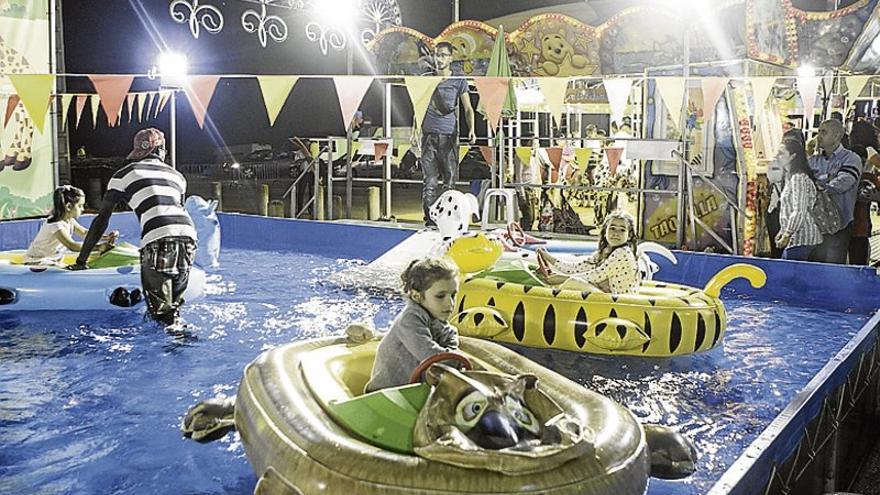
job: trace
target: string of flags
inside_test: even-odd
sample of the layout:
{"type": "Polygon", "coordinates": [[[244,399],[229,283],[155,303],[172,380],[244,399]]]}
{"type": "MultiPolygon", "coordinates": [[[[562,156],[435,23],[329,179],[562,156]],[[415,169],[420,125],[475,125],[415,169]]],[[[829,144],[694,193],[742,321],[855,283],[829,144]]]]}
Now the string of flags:
{"type": "MultiPolygon", "coordinates": [[[[92,126],[97,126],[99,112],[103,113],[106,124],[111,127],[154,119],[162,112],[174,94],[174,89],[130,92],[134,75],[88,75],[96,93],[76,93],[52,94],[56,76],[51,74],[7,74],[16,92],[0,97],[0,109],[5,102],[4,127],[8,123],[16,108],[23,107],[34,122],[36,129],[43,131],[51,97],[58,98],[65,126],[72,106],[74,127],[80,126],[86,109],[90,109],[92,126]]],[[[374,79],[370,76],[326,76],[333,81],[344,126],[348,128],[374,79]]],[[[299,76],[253,76],[258,82],[269,124],[273,126],[300,78],[299,76]]],[[[181,90],[189,104],[198,125],[203,128],[208,111],[219,81],[223,76],[188,76],[181,90]]],[[[517,78],[480,77],[472,77],[490,125],[494,128],[499,124],[509,81],[517,78]]],[[[682,77],[654,77],[659,95],[674,125],[680,128],[688,78],[682,77]]],[[[442,77],[403,77],[414,110],[415,126],[419,127],[434,90],[442,77]]],[[[570,78],[561,77],[536,78],[547,109],[559,123],[570,78]]],[[[619,121],[625,113],[635,80],[630,78],[603,78],[613,121],[619,121]]],[[[724,77],[690,78],[699,81],[705,108],[713,108],[733,78],[724,77]]],[[[769,77],[735,78],[749,82],[758,118],[764,112],[765,105],[777,78],[769,77]]],[[[821,77],[797,77],[797,85],[806,115],[812,114],[821,77]]],[[[867,75],[844,76],[850,96],[859,95],[871,76],[867,75]]],[[[710,119],[714,112],[707,112],[710,119]]]]}

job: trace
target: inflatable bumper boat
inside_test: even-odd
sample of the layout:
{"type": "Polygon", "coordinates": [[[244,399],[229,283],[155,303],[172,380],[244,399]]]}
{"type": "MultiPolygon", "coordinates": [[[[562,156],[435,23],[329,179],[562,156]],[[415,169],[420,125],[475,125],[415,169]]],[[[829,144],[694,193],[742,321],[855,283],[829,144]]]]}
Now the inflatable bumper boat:
{"type": "MultiPolygon", "coordinates": [[[[326,338],[289,344],[265,352],[246,367],[235,402],[234,419],[248,458],[259,479],[254,493],[371,495],[376,494],[511,494],[588,495],[592,494],[643,495],[652,471],[651,451],[658,445],[657,438],[668,440],[676,434],[661,427],[641,426],[629,410],[495,343],[462,337],[460,352],[480,369],[521,377],[530,376],[546,396],[588,436],[588,451],[538,469],[512,474],[484,468],[465,467],[414,454],[408,432],[416,437],[428,430],[412,413],[425,401],[425,395],[440,393],[424,384],[361,394],[369,377],[378,342],[354,343],[342,338],[326,338]],[[353,410],[346,406],[354,400],[371,397],[399,410],[398,415],[371,423],[371,403],[353,410]],[[387,442],[384,447],[367,437],[387,442]]],[[[478,450],[459,457],[458,463],[479,458],[478,450]]],[[[446,404],[454,404],[457,394],[450,394],[446,404]]]]}
{"type": "MultiPolygon", "coordinates": [[[[87,270],[71,271],[63,267],[74,263],[78,253],[69,253],[62,258],[57,266],[23,265],[25,250],[0,252],[0,311],[51,310],[113,310],[146,307],[141,287],[138,247],[124,243],[91,260],[87,270]]],[[[204,296],[205,272],[194,266],[190,273],[189,283],[184,298],[188,300],[198,299],[204,296]]]]}

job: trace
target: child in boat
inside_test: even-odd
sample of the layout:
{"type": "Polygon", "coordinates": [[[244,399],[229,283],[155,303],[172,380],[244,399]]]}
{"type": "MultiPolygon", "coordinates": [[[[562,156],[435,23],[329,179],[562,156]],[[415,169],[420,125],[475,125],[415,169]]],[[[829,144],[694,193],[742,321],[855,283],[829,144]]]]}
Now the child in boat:
{"type": "Polygon", "coordinates": [[[438,353],[456,350],[459,345],[458,332],[447,322],[454,312],[454,304],[458,289],[458,268],[451,261],[441,258],[423,258],[412,261],[402,274],[403,291],[407,300],[406,306],[393,323],[390,330],[382,339],[378,347],[370,379],[365,388],[366,392],[407,384],[412,372],[423,360],[438,353]]]}
{"type": "Polygon", "coordinates": [[[635,221],[632,216],[622,210],[616,210],[607,216],[602,226],[597,250],[593,255],[569,261],[563,261],[551,255],[543,248],[537,248],[536,253],[540,265],[546,267],[548,283],[565,288],[579,290],[595,288],[615,295],[635,293],[638,289],[640,281],[636,252],[635,221]]]}
{"type": "MultiPolygon", "coordinates": [[[[81,225],[75,220],[83,213],[85,196],[83,191],[76,187],[67,185],[57,187],[53,194],[53,209],[48,219],[41,227],[37,235],[29,246],[24,259],[25,264],[46,265],[59,265],[65,249],[76,252],[80,251],[82,244],[73,239],[73,233],[84,237],[88,230],[81,225]]],[[[102,238],[105,242],[100,245],[98,253],[102,253],[112,248],[118,236],[118,232],[114,231],[102,238]]]]}

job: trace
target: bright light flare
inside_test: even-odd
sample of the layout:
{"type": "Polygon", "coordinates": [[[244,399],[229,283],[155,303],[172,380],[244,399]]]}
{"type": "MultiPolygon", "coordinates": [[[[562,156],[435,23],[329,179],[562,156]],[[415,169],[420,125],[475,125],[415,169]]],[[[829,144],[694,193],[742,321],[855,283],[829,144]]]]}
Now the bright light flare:
{"type": "Polygon", "coordinates": [[[814,67],[808,64],[798,66],[797,73],[797,77],[804,78],[815,77],[816,71],[814,67]]]}
{"type": "Polygon", "coordinates": [[[328,25],[340,27],[344,29],[353,27],[360,12],[359,0],[322,0],[314,4],[315,13],[321,22],[328,25]]]}
{"type": "Polygon", "coordinates": [[[157,66],[162,85],[165,86],[179,87],[183,85],[188,71],[188,62],[186,56],[175,52],[166,52],[159,55],[157,66]]]}

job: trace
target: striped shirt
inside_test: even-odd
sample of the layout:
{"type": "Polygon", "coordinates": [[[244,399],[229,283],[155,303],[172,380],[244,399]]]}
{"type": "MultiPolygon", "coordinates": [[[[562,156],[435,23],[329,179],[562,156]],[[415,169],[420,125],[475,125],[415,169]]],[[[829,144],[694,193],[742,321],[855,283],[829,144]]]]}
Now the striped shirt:
{"type": "Polygon", "coordinates": [[[184,176],[157,158],[147,158],[123,167],[114,174],[108,184],[108,197],[115,201],[125,201],[138,217],[141,228],[141,247],[162,238],[180,236],[198,239],[191,219],[183,207],[184,196],[187,185],[184,176]]]}
{"type": "Polygon", "coordinates": [[[788,178],[780,198],[780,231],[791,235],[789,247],[818,245],[824,240],[810,212],[815,206],[817,194],[815,185],[806,173],[796,173],[788,178]]]}
{"type": "Polygon", "coordinates": [[[860,157],[855,153],[840,146],[827,158],[822,154],[810,156],[808,160],[810,167],[814,172],[817,182],[822,184],[840,210],[842,229],[853,221],[855,204],[858,193],[858,186],[862,171],[862,165],[860,157]]]}

